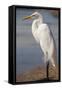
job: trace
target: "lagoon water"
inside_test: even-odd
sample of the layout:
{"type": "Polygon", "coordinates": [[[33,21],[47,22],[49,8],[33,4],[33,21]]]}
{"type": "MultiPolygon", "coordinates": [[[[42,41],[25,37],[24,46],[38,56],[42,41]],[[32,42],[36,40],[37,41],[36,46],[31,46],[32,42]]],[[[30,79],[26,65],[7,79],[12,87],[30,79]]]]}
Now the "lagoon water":
{"type": "MultiPolygon", "coordinates": [[[[43,53],[41,49],[39,44],[37,44],[33,36],[31,31],[31,27],[33,20],[28,20],[24,21],[23,18],[23,17],[31,14],[35,11],[41,12],[39,13],[43,15],[44,23],[47,23],[48,24],[51,31],[53,35],[55,41],[57,53],[57,58],[58,56],[58,30],[59,32],[58,27],[58,19],[57,15],[56,17],[51,14],[49,10],[37,9],[38,10],[34,9],[36,10],[32,9],[22,9],[24,8],[20,9],[20,8],[16,10],[16,74],[18,75],[24,72],[29,71],[34,68],[38,67],[39,66],[44,66],[44,61],[43,63],[44,58],[43,57],[43,53]]],[[[57,61],[58,63],[58,60],[57,61]]]]}

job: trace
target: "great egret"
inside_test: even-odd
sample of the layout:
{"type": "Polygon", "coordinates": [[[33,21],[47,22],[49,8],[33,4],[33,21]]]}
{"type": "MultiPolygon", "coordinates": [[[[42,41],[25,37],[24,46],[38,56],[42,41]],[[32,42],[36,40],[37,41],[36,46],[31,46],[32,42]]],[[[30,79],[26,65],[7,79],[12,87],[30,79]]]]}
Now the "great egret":
{"type": "Polygon", "coordinates": [[[24,17],[24,20],[28,19],[32,19],[33,17],[34,20],[32,24],[32,33],[37,43],[41,45],[40,46],[44,54],[45,59],[44,60],[45,63],[47,63],[47,77],[49,80],[48,71],[49,67],[49,63],[51,63],[52,66],[55,67],[55,62],[54,61],[56,57],[55,56],[56,51],[55,53],[55,47],[54,40],[51,34],[52,34],[47,24],[45,23],[43,23],[43,18],[41,14],[37,12],[35,12],[29,16],[24,17]]]}

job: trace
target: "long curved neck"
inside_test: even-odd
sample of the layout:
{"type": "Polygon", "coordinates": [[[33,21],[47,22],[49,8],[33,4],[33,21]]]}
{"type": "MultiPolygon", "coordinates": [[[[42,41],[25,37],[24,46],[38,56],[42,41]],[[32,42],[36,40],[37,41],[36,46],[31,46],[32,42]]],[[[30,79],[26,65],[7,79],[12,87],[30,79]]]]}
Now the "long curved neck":
{"type": "Polygon", "coordinates": [[[43,23],[43,18],[42,20],[39,16],[39,18],[33,21],[32,26],[32,31],[36,31],[38,29],[39,25],[43,23]]]}

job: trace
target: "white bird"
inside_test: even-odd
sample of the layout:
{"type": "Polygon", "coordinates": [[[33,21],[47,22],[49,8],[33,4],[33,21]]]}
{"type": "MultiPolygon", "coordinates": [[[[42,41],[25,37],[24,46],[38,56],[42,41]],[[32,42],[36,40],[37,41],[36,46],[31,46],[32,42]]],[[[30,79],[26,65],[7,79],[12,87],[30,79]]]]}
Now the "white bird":
{"type": "Polygon", "coordinates": [[[47,63],[47,78],[49,77],[48,74],[49,64],[50,62],[52,66],[55,67],[55,58],[56,60],[55,52],[56,54],[55,47],[54,40],[51,34],[52,34],[47,24],[45,23],[43,23],[43,18],[41,14],[37,12],[35,12],[29,16],[24,17],[24,19],[32,19],[33,17],[34,20],[32,24],[32,33],[36,41],[40,46],[44,54],[44,62],[47,63]]]}

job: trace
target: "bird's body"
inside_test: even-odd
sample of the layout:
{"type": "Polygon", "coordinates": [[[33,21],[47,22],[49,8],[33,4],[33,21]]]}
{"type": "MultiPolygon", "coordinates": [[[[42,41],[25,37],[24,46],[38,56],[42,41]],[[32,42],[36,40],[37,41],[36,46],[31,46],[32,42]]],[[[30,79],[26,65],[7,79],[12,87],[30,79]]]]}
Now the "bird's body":
{"type": "MultiPolygon", "coordinates": [[[[55,52],[55,44],[54,44],[54,41],[50,31],[51,32],[48,26],[46,23],[43,23],[43,18],[42,15],[39,14],[38,12],[34,12],[32,15],[30,15],[31,16],[25,17],[25,19],[31,18],[31,17],[36,17],[35,20],[33,21],[33,23],[32,23],[32,34],[33,34],[33,36],[38,44],[40,45],[41,49],[43,52],[44,53],[44,62],[47,63],[47,72],[48,72],[48,68],[49,68],[49,62],[52,64],[53,67],[55,67],[55,64],[54,62],[56,58],[55,53],[57,53],[55,52]]],[[[47,75],[48,78],[48,75],[47,75]]],[[[47,73],[48,74],[48,73],[47,73]]]]}
{"type": "Polygon", "coordinates": [[[43,23],[43,20],[39,17],[38,19],[33,21],[32,26],[32,33],[37,43],[39,43],[42,50],[44,54],[45,58],[44,62],[50,61],[53,66],[55,66],[54,61],[52,58],[52,56],[54,48],[54,41],[52,36],[50,32],[50,30],[47,24],[43,23]]]}

